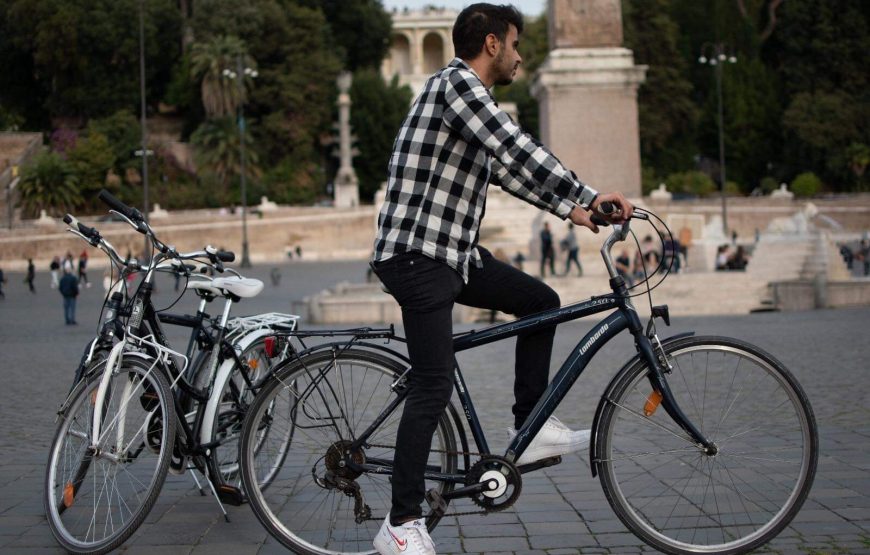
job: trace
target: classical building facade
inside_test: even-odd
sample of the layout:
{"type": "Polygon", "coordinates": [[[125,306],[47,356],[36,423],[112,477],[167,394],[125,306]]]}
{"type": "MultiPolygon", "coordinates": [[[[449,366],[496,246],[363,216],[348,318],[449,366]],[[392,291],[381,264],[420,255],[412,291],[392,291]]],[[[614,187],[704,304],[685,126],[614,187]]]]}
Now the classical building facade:
{"type": "Polygon", "coordinates": [[[392,12],[393,32],[389,53],[382,63],[382,74],[387,81],[397,74],[401,84],[409,85],[416,95],[422,88],[427,78],[433,73],[446,65],[455,55],[452,43],[451,33],[453,24],[458,15],[458,11],[442,8],[426,8],[422,10],[396,10],[392,12]]]}

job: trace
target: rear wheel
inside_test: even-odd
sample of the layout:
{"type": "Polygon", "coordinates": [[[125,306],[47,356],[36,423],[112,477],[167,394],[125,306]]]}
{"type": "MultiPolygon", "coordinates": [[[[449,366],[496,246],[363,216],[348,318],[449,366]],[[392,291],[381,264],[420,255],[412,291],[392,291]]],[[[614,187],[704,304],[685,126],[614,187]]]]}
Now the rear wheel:
{"type": "Polygon", "coordinates": [[[704,553],[728,554],[745,553],[771,540],[792,520],[804,501],[812,484],[818,459],[818,438],[813,412],[804,393],[790,372],[768,353],[738,340],[714,337],[697,337],[674,342],[664,347],[673,370],[665,376],[677,402],[685,414],[718,447],[716,453],[708,453],[679,428],[659,404],[649,379],[650,369],[640,361],[623,372],[609,392],[598,430],[597,460],[603,489],[616,514],[631,531],[660,551],[677,554],[704,553]]]}
{"type": "Polygon", "coordinates": [[[134,357],[126,357],[110,380],[102,407],[102,422],[99,440],[93,446],[90,439],[100,383],[105,367],[104,361],[75,388],[66,410],[61,416],[47,465],[44,502],[50,528],[58,542],[68,551],[76,553],[105,553],[119,546],[135,531],[150,511],[164,482],[175,435],[175,415],[170,390],[159,368],[134,357]]]}
{"type": "MultiPolygon", "coordinates": [[[[392,386],[405,368],[392,359],[363,349],[348,349],[339,353],[321,352],[287,363],[258,394],[248,413],[241,440],[241,467],[243,483],[252,508],[269,533],[294,552],[308,554],[347,553],[373,553],[372,542],[391,506],[390,468],[392,463],[397,429],[403,406],[392,386]],[[368,436],[359,450],[351,447],[389,406],[393,408],[368,436]],[[347,464],[348,459],[357,464],[376,465],[383,469],[382,473],[356,471],[347,464]]],[[[454,431],[446,411],[439,419],[428,464],[431,472],[451,473],[456,471],[457,460],[454,431]]],[[[428,481],[425,488],[435,488],[442,494],[452,489],[452,484],[428,481]]],[[[437,518],[431,517],[426,521],[431,530],[437,523],[437,518]]]]}

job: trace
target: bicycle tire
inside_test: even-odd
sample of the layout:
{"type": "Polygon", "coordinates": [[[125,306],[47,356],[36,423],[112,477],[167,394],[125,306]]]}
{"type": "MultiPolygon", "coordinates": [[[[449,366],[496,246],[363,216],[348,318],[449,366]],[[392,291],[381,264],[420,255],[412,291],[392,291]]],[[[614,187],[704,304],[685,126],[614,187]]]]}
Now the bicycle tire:
{"type": "Polygon", "coordinates": [[[60,420],[52,445],[45,476],[44,503],[49,527],[58,542],[71,553],[105,553],[119,546],[135,532],[153,507],[165,480],[175,436],[176,421],[172,395],[165,378],[154,362],[126,355],[111,378],[104,401],[101,439],[96,451],[90,448],[90,429],[97,399],[97,391],[107,362],[102,361],[96,371],[80,382],[60,420]]]}
{"type": "Polygon", "coordinates": [[[701,553],[723,555],[743,554],[770,541],[793,519],[809,493],[817,467],[818,435],[814,415],[807,397],[791,373],[771,355],[746,342],[722,337],[692,337],[664,345],[672,370],[665,375],[679,406],[692,422],[717,445],[718,453],[710,455],[692,441],[656,403],[646,363],[639,361],[620,372],[602,399],[603,409],[597,435],[596,461],[605,495],[619,518],[635,535],[662,552],[681,555],[701,553]]]}
{"type": "MultiPolygon", "coordinates": [[[[249,410],[242,433],[240,461],[243,485],[254,513],[270,534],[293,552],[308,555],[344,553],[374,553],[372,542],[392,503],[388,475],[373,473],[358,474],[340,466],[338,453],[349,439],[364,431],[396,396],[392,386],[406,367],[391,358],[359,347],[338,352],[322,351],[291,361],[282,366],[258,394],[249,410]],[[370,508],[368,518],[356,523],[354,496],[345,493],[353,489],[353,484],[359,487],[362,503],[370,508]],[[277,445],[258,436],[263,428],[279,439],[279,426],[291,428],[290,441],[277,445]],[[281,466],[277,471],[270,467],[276,457],[268,452],[274,448],[285,451],[281,466]],[[353,483],[343,489],[328,485],[327,469],[335,481],[341,478],[353,483]],[[263,419],[268,411],[271,421],[264,426],[263,419]],[[276,474],[268,481],[260,477],[264,474],[276,474]],[[266,461],[265,467],[258,464],[258,459],[266,461]],[[321,438],[319,429],[328,430],[321,438]]],[[[351,455],[355,461],[392,461],[395,432],[404,405],[399,404],[369,437],[363,449],[351,455]]],[[[432,470],[447,473],[456,471],[455,434],[446,410],[439,419],[429,460],[432,470]]],[[[427,487],[436,487],[443,494],[453,489],[453,483],[432,482],[427,487]]],[[[430,530],[438,524],[439,516],[429,515],[426,522],[430,530]]]]}
{"type": "MultiPolygon", "coordinates": [[[[265,336],[256,340],[241,353],[239,359],[247,366],[247,370],[240,369],[237,364],[222,387],[221,398],[210,441],[214,445],[210,459],[212,476],[219,476],[222,483],[232,485],[241,488],[241,478],[239,472],[239,442],[245,417],[256,395],[256,387],[272,373],[275,359],[269,358],[266,353],[265,336]],[[240,372],[248,372],[248,380],[244,379],[240,372]]],[[[274,466],[281,466],[285,451],[279,454],[274,466]]],[[[284,439],[289,442],[289,432],[284,439]]]]}

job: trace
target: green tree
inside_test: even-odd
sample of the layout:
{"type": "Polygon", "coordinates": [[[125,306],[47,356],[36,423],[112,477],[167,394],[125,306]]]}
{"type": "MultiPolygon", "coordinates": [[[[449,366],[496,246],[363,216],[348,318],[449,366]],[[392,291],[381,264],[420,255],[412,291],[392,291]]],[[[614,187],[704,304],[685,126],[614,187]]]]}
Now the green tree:
{"type": "Polygon", "coordinates": [[[78,180],[72,167],[58,154],[51,152],[47,152],[39,155],[29,164],[23,167],[19,187],[21,198],[21,207],[24,214],[30,216],[38,216],[40,209],[45,209],[48,214],[55,216],[59,216],[66,212],[71,211],[83,202],[78,187],[78,180]]]}
{"type": "Polygon", "coordinates": [[[783,116],[783,124],[787,132],[786,138],[789,142],[787,152],[795,169],[817,169],[824,178],[834,181],[849,183],[852,181],[848,151],[851,144],[870,139],[867,126],[870,122],[870,116],[862,106],[852,101],[854,97],[843,91],[818,91],[814,93],[806,92],[798,93],[792,100],[790,105],[783,116]]]}
{"type": "MultiPolygon", "coordinates": [[[[195,158],[198,169],[203,172],[212,175],[216,178],[222,192],[226,193],[229,180],[241,174],[241,162],[239,144],[239,130],[233,117],[211,118],[203,123],[191,137],[191,142],[195,150],[195,158]]],[[[244,137],[246,149],[246,177],[253,180],[261,176],[262,172],[259,166],[259,156],[253,148],[253,141],[250,133],[246,132],[244,137]]]]}
{"type": "Polygon", "coordinates": [[[394,77],[389,84],[385,83],[379,72],[371,69],[357,71],[354,77],[350,92],[353,104],[351,110],[351,123],[354,134],[358,137],[357,143],[360,154],[354,161],[354,167],[360,182],[360,193],[362,198],[370,201],[386,177],[388,164],[394,140],[411,102],[412,92],[408,86],[399,86],[398,77],[394,77]]]}
{"type": "Polygon", "coordinates": [[[344,60],[346,70],[355,71],[362,68],[378,69],[388,50],[392,23],[390,15],[386,12],[379,0],[316,0],[316,1],[301,2],[311,8],[321,8],[330,27],[332,36],[341,49],[340,57],[344,60]]]}
{"type": "Polygon", "coordinates": [[[870,15],[866,3],[855,0],[833,0],[829,2],[815,2],[808,0],[790,0],[783,4],[777,29],[764,48],[765,59],[780,77],[785,110],[781,121],[785,130],[783,156],[790,176],[810,169],[835,189],[848,190],[856,182],[850,167],[848,149],[852,143],[870,144],[870,79],[866,67],[866,53],[870,48],[870,15]]]}
{"type": "Polygon", "coordinates": [[[105,186],[107,173],[114,167],[115,156],[105,135],[93,131],[83,138],[79,138],[74,147],[67,152],[67,161],[76,175],[80,193],[84,199],[93,200],[99,191],[105,186]]]}
{"type": "Polygon", "coordinates": [[[204,0],[197,3],[193,23],[196,41],[207,41],[215,36],[228,35],[237,36],[247,45],[248,53],[257,65],[259,74],[244,111],[256,126],[255,139],[265,167],[275,164],[289,156],[297,159],[296,153],[308,155],[312,163],[321,164],[323,158],[318,149],[320,136],[329,130],[336,95],[334,82],[340,68],[339,60],[331,44],[329,27],[320,8],[305,7],[288,0],[256,0],[240,4],[232,0],[204,0]]]}
{"type": "MultiPolygon", "coordinates": [[[[119,109],[136,107],[139,101],[139,79],[138,0],[1,0],[0,56],[4,61],[4,71],[0,73],[0,102],[26,117],[26,128],[46,128],[51,117],[61,117],[80,121],[109,114],[119,109]]],[[[147,96],[154,105],[162,96],[173,62],[178,56],[180,25],[178,10],[173,0],[150,0],[145,2],[146,14],[145,36],[147,96]]]]}
{"type": "Polygon", "coordinates": [[[625,45],[633,50],[636,63],[648,65],[646,80],[639,90],[638,99],[641,152],[644,165],[655,167],[656,173],[663,174],[691,167],[694,150],[692,146],[699,111],[691,99],[692,85],[686,77],[686,62],[680,55],[678,47],[679,28],[669,15],[670,0],[623,0],[625,45]]]}
{"type": "Polygon", "coordinates": [[[255,61],[247,54],[245,43],[235,36],[216,36],[204,42],[196,42],[191,46],[190,70],[195,79],[200,82],[202,104],[208,117],[220,117],[234,114],[239,105],[247,102],[247,92],[252,86],[253,77],[242,70],[241,76],[238,72],[238,67],[256,69],[255,61]],[[240,88],[237,79],[243,80],[240,88]]]}
{"type": "Polygon", "coordinates": [[[122,175],[128,167],[141,165],[140,159],[133,153],[141,147],[141,126],[139,121],[130,111],[121,110],[105,117],[90,120],[87,129],[89,135],[96,134],[105,136],[113,154],[114,160],[113,169],[117,175],[122,175]]]}

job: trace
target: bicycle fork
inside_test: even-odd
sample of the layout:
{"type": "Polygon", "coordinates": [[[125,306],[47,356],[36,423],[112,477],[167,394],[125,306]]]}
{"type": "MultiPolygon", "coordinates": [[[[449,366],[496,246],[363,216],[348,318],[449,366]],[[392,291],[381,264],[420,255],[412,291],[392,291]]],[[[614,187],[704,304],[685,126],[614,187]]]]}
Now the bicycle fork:
{"type": "Polygon", "coordinates": [[[706,437],[685,414],[677,402],[668,384],[662,364],[667,364],[667,358],[661,345],[656,339],[663,360],[659,360],[651,341],[648,337],[641,333],[636,333],[636,346],[642,359],[646,361],[650,369],[649,380],[653,390],[645,411],[654,411],[659,402],[671,418],[698,446],[703,448],[707,455],[714,455],[718,452],[718,448],[713,441],[706,437]]]}

